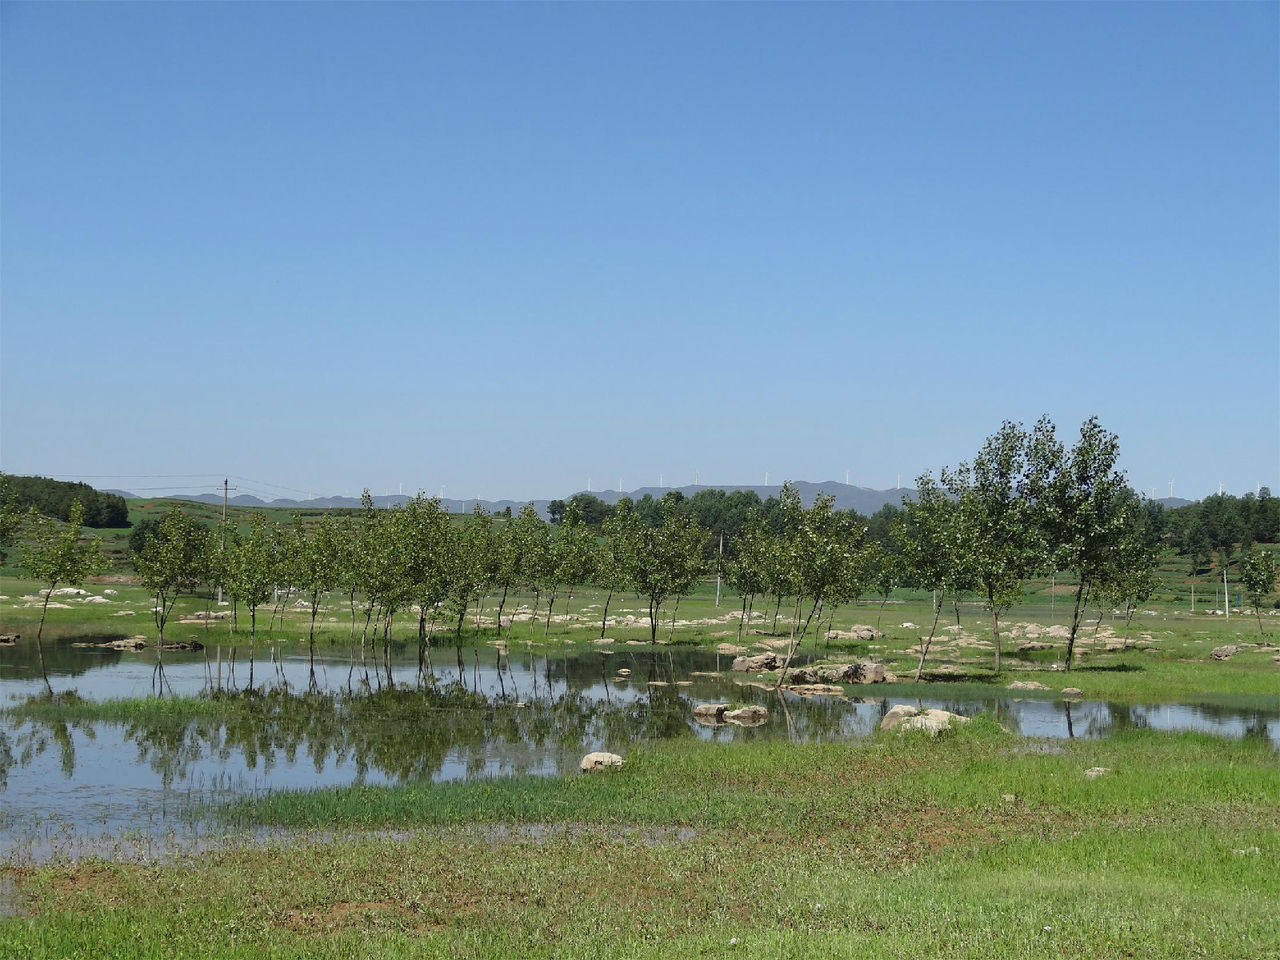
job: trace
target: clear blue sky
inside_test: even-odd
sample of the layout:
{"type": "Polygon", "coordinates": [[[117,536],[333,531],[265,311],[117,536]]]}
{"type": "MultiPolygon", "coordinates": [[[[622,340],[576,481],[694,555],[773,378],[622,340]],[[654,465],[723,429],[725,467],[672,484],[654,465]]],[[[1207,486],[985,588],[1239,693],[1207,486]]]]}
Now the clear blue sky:
{"type": "Polygon", "coordinates": [[[147,475],[232,473],[318,493],[425,489],[460,497],[550,497],[592,486],[711,483],[838,479],[880,488],[970,456],[1002,420],[1051,416],[1068,439],[1090,413],[1121,436],[1123,465],[1137,488],[1186,496],[1280,486],[1280,86],[1277,4],[1244,4],[22,4],[2,6],[0,470],[100,477],[97,486],[160,486],[147,475]]]}

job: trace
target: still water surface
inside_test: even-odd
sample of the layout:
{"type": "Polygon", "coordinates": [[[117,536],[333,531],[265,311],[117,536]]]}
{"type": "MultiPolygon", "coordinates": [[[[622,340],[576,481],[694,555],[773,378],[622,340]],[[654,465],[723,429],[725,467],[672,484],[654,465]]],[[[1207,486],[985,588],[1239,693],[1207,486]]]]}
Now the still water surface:
{"type": "MultiPolygon", "coordinates": [[[[1007,728],[1035,738],[1103,737],[1122,729],[1197,730],[1232,737],[1262,737],[1280,746],[1280,700],[1245,706],[1188,703],[1145,705],[1003,697],[949,699],[936,687],[934,697],[876,696],[876,686],[847,688],[862,697],[799,697],[743,684],[755,678],[726,673],[731,658],[700,649],[633,647],[545,654],[514,646],[508,655],[491,647],[435,650],[436,683],[461,686],[485,698],[455,698],[426,714],[413,694],[380,699],[376,710],[362,694],[365,671],[345,657],[327,656],[317,662],[318,682],[339,700],[317,698],[308,709],[267,709],[236,721],[66,722],[0,717],[0,856],[21,856],[94,837],[132,835],[144,843],[197,830],[191,807],[266,791],[354,784],[408,783],[523,774],[572,773],[583,754],[599,748],[624,754],[637,742],[683,737],[715,741],[777,737],[797,741],[850,741],[870,735],[890,707],[901,702],[962,713],[994,712],[1007,728]],[[692,717],[693,705],[706,702],[758,703],[770,710],[769,720],[757,728],[701,726],[692,717]]],[[[147,654],[71,646],[63,641],[48,650],[53,686],[97,701],[151,694],[154,662],[147,654]]],[[[43,690],[32,651],[21,646],[0,649],[0,706],[11,706],[43,690]]],[[[207,664],[203,653],[166,653],[168,678],[175,693],[199,693],[216,674],[216,651],[207,664]]],[[[301,692],[308,684],[308,659],[291,653],[279,659],[269,653],[255,665],[256,685],[301,692]]],[[[418,684],[416,650],[407,647],[392,659],[392,678],[406,690],[418,684]]],[[[241,688],[249,679],[242,646],[233,679],[241,688]]],[[[232,678],[224,647],[223,685],[232,678]]],[[[378,686],[371,664],[368,683],[378,686]]]]}

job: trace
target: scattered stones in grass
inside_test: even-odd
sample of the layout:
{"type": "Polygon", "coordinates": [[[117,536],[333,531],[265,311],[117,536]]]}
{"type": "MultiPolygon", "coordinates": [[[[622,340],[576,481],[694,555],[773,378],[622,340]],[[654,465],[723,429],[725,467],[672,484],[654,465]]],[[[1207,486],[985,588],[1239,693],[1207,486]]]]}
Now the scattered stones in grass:
{"type": "Polygon", "coordinates": [[[591,772],[597,772],[612,769],[618,769],[622,767],[624,762],[623,758],[617,754],[606,752],[593,752],[584,756],[580,763],[580,771],[584,773],[591,772]]]}
{"type": "Polygon", "coordinates": [[[1014,690],[1037,691],[1049,690],[1050,688],[1044,683],[1037,681],[1014,681],[1007,685],[1007,689],[1014,690]]]}
{"type": "Polygon", "coordinates": [[[1066,687],[1061,692],[1063,697],[1074,698],[1078,698],[1083,696],[1083,692],[1080,688],[1072,687],[1066,687]]]}
{"type": "Polygon", "coordinates": [[[1089,780],[1097,779],[1111,773],[1111,769],[1104,767],[1093,767],[1084,771],[1084,777],[1089,780]]]}
{"type": "Polygon", "coordinates": [[[1233,644],[1227,644],[1213,649],[1211,656],[1214,660],[1221,661],[1229,660],[1240,649],[1239,645],[1233,644]]]}
{"type": "Polygon", "coordinates": [[[738,655],[747,653],[747,648],[726,642],[718,644],[716,648],[716,653],[723,655],[738,655]]]}

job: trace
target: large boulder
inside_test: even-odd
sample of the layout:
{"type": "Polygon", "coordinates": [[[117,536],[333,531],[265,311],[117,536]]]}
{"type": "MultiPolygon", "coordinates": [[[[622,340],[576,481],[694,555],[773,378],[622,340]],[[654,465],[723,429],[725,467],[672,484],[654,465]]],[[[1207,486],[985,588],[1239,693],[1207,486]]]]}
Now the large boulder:
{"type": "Polygon", "coordinates": [[[1222,661],[1229,660],[1231,656],[1238,652],[1240,648],[1239,645],[1229,644],[1214,649],[1211,654],[1212,659],[1222,661]]]}
{"type": "Polygon", "coordinates": [[[818,683],[788,684],[783,689],[795,694],[803,696],[828,695],[844,695],[844,690],[843,686],[818,683]]]}
{"type": "Polygon", "coordinates": [[[584,756],[580,762],[580,771],[584,773],[601,771],[621,768],[624,762],[623,758],[619,755],[607,752],[593,752],[584,756]]]}
{"type": "Polygon", "coordinates": [[[725,711],[723,715],[725,721],[743,726],[757,726],[767,721],[769,712],[763,707],[756,705],[749,705],[738,709],[725,711]]]}
{"type": "Polygon", "coordinates": [[[886,674],[883,664],[870,661],[862,661],[848,664],[831,664],[800,668],[790,672],[789,677],[793,683],[802,685],[815,684],[836,684],[877,683],[886,681],[886,674]]]}
{"type": "Polygon", "coordinates": [[[731,665],[731,670],[735,672],[743,672],[756,673],[776,670],[780,665],[777,655],[772,653],[750,656],[740,656],[735,658],[731,665]]]}
{"type": "Polygon", "coordinates": [[[725,723],[725,713],[729,708],[729,704],[700,704],[695,707],[693,713],[695,721],[703,725],[719,725],[725,723]]]}
{"type": "Polygon", "coordinates": [[[849,630],[831,630],[826,633],[826,640],[837,640],[846,639],[867,642],[884,638],[884,634],[875,628],[868,625],[852,625],[849,630]]]}
{"type": "Polygon", "coordinates": [[[968,722],[968,718],[944,710],[932,708],[926,710],[922,713],[910,705],[900,704],[891,708],[881,722],[881,729],[906,731],[923,730],[933,737],[952,728],[953,724],[968,722]]]}
{"type": "Polygon", "coordinates": [[[1045,684],[1038,681],[1014,681],[1007,685],[1007,689],[1013,690],[1036,691],[1041,691],[1051,689],[1045,684]]]}
{"type": "Polygon", "coordinates": [[[916,716],[919,712],[915,706],[900,704],[892,707],[881,721],[880,730],[894,730],[905,718],[916,716]]]}

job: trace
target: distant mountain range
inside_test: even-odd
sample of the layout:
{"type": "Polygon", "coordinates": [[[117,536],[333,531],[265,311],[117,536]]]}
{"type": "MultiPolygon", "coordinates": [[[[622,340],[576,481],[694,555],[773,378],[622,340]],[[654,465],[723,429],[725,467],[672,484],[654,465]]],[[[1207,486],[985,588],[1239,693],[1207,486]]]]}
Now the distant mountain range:
{"type": "MultiPolygon", "coordinates": [[[[900,505],[904,497],[914,498],[914,490],[910,488],[879,490],[831,481],[817,483],[794,481],[795,486],[806,506],[811,506],[818,493],[825,492],[835,498],[835,508],[841,510],[854,509],[866,515],[874,513],[887,504],[900,505]]],[[[242,494],[228,497],[227,504],[239,507],[262,507],[306,510],[361,507],[359,498],[336,496],[301,500],[284,498],[267,501],[252,495],[242,494]]],[[[637,501],[647,494],[657,499],[674,489],[689,497],[702,490],[753,491],[763,500],[780,493],[782,485],[720,485],[700,484],[672,488],[660,487],[643,487],[625,494],[637,501]]],[[[441,498],[441,505],[451,513],[470,513],[477,504],[492,513],[500,512],[510,507],[514,513],[530,502],[542,517],[547,517],[549,500],[492,500],[441,498]]],[[[217,505],[222,503],[222,494],[206,493],[202,494],[174,496],[166,499],[178,499],[217,505]]],[[[404,495],[373,496],[374,507],[391,508],[402,505],[410,498],[404,495]]],[[[609,504],[615,504],[624,494],[616,490],[588,492],[609,504]]],[[[109,490],[127,499],[138,499],[137,495],[125,490],[109,490]]]]}
{"type": "MultiPolygon", "coordinates": [[[[863,515],[872,515],[888,503],[899,507],[904,499],[914,499],[914,488],[878,490],[834,481],[819,482],[792,481],[807,508],[819,493],[824,492],[835,498],[835,508],[839,510],[856,510],[863,515]]],[[[242,494],[227,498],[228,505],[240,507],[261,507],[306,510],[361,507],[359,498],[339,496],[301,500],[285,499],[264,500],[252,495],[242,494]]],[[[713,485],[703,484],[670,488],[662,487],[644,487],[625,493],[635,501],[648,494],[657,499],[675,489],[690,498],[700,490],[753,491],[763,500],[780,493],[782,485],[713,485]]],[[[547,518],[549,500],[497,500],[440,498],[441,506],[450,513],[470,513],[477,504],[493,514],[509,508],[516,513],[529,502],[542,517],[547,518]]],[[[392,508],[403,505],[410,498],[405,495],[385,495],[372,497],[376,508],[392,508]]],[[[216,505],[222,504],[222,494],[207,493],[166,497],[216,505]]],[[[615,490],[577,492],[588,493],[611,505],[616,503],[624,494],[615,490]]],[[[1184,506],[1194,501],[1171,497],[1156,500],[1168,508],[1184,506]]],[[[106,490],[128,499],[139,499],[135,494],[124,490],[106,490]]],[[[577,494],[569,494],[565,500],[577,494]]]]}

